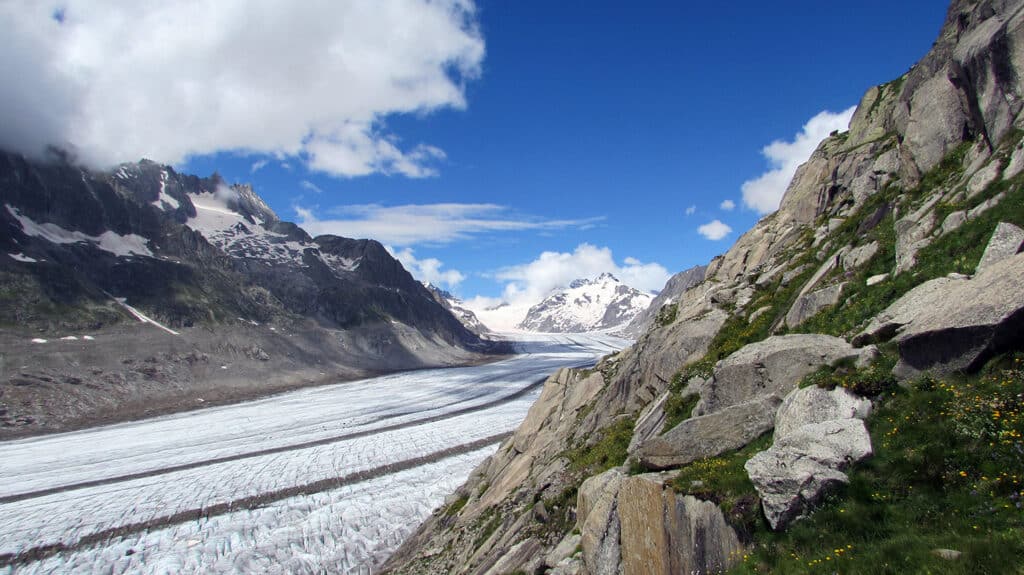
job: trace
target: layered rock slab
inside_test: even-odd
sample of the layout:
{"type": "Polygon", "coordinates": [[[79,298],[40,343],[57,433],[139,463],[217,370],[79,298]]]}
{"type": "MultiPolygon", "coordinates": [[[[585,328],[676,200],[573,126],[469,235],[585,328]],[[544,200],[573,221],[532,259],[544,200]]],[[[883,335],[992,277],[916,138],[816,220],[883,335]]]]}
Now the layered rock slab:
{"type": "Polygon", "coordinates": [[[726,571],[742,559],[743,547],[736,533],[728,523],[716,504],[677,494],[666,482],[668,475],[649,474],[626,478],[619,490],[619,510],[621,526],[622,575],[653,575],[685,573],[716,573],[726,571]]]}
{"type": "Polygon", "coordinates": [[[697,460],[718,455],[725,452],[740,448],[772,429],[775,421],[775,414],[781,401],[776,395],[770,395],[738,405],[732,406],[717,412],[688,419],[662,435],[650,439],[642,444],[636,454],[642,464],[651,469],[667,469],[682,466],[697,460]]]}

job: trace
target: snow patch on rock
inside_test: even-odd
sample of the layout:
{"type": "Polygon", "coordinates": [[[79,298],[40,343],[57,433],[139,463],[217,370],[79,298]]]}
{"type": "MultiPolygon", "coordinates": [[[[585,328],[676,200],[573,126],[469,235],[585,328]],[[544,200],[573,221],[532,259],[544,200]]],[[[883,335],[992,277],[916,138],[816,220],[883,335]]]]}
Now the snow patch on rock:
{"type": "Polygon", "coordinates": [[[139,255],[153,257],[153,254],[148,247],[148,240],[136,234],[121,235],[109,230],[98,236],[91,236],[78,231],[67,230],[53,223],[38,223],[26,216],[22,215],[18,209],[6,204],[6,209],[21,224],[23,232],[28,236],[41,238],[56,244],[91,243],[100,249],[121,257],[127,257],[139,255]]]}

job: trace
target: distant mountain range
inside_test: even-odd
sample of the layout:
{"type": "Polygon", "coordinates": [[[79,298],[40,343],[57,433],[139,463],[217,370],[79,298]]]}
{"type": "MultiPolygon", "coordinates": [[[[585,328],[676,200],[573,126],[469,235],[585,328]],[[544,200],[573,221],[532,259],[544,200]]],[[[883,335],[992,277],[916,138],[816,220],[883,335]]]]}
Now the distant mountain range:
{"type": "Polygon", "coordinates": [[[525,318],[518,327],[525,330],[539,332],[572,333],[614,329],[624,327],[650,306],[654,296],[624,284],[611,274],[605,273],[594,279],[582,279],[574,281],[568,288],[553,294],[529,309],[525,318]]]}

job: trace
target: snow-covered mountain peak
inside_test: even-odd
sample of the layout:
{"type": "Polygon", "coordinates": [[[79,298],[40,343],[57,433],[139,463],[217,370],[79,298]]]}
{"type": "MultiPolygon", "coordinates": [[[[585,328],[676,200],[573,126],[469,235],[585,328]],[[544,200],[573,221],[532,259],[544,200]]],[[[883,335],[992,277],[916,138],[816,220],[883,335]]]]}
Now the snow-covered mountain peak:
{"type": "Polygon", "coordinates": [[[572,289],[576,289],[588,286],[596,286],[608,282],[621,283],[614,275],[608,272],[605,272],[593,279],[587,278],[577,279],[570,283],[569,288],[572,289]]]}
{"type": "Polygon", "coordinates": [[[609,273],[604,273],[595,278],[575,280],[564,290],[555,293],[531,308],[524,319],[519,325],[520,329],[543,332],[583,332],[612,329],[623,326],[648,307],[654,296],[626,285],[609,273]]]}

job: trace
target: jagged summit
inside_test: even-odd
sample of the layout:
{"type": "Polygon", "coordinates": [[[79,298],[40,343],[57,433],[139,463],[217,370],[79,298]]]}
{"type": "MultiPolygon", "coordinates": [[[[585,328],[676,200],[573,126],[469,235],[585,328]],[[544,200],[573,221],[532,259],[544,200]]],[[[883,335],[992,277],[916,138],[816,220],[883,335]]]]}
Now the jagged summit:
{"type": "Polygon", "coordinates": [[[424,286],[433,295],[434,299],[446,309],[468,329],[478,335],[487,333],[491,330],[480,321],[476,314],[465,306],[463,301],[447,291],[428,282],[424,282],[424,286]]]}
{"type": "Polygon", "coordinates": [[[592,279],[586,278],[576,279],[569,284],[569,288],[573,289],[591,285],[596,286],[606,282],[620,282],[613,274],[606,272],[592,279]]]}
{"type": "Polygon", "coordinates": [[[525,330],[540,332],[578,333],[591,331],[615,329],[624,326],[647,308],[654,297],[622,283],[610,273],[604,273],[595,278],[584,278],[573,281],[567,289],[553,294],[531,308],[518,327],[525,330]]]}

